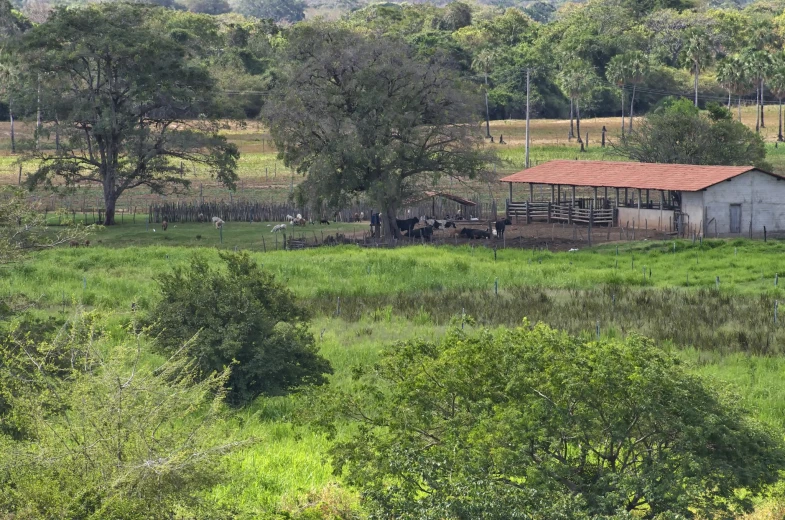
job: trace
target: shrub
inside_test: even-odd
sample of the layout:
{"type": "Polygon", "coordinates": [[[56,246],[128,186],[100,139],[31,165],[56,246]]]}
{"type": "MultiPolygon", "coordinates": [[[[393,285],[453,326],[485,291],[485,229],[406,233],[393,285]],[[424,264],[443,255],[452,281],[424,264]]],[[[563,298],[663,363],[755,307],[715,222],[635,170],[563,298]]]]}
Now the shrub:
{"type": "Polygon", "coordinates": [[[510,330],[469,332],[455,326],[440,341],[408,341],[388,348],[380,365],[356,370],[354,387],[341,391],[334,388],[322,402],[322,424],[332,428],[348,418],[361,424],[332,448],[337,473],[346,475],[348,483],[359,486],[370,507],[382,517],[409,518],[569,518],[576,519],[714,517],[751,509],[750,496],[776,480],[785,463],[782,438],[754,421],[733,396],[684,371],[677,361],[640,336],[633,336],[623,341],[584,341],[542,325],[526,325],[510,330]],[[742,487],[751,493],[736,494],[742,487]]]}
{"type": "Polygon", "coordinates": [[[238,443],[224,444],[222,390],[228,371],[221,372],[197,382],[195,362],[188,355],[187,346],[156,367],[142,362],[143,340],[130,334],[119,341],[103,333],[106,322],[94,314],[82,314],[67,325],[66,332],[49,341],[38,343],[12,338],[0,341],[0,389],[15,417],[23,419],[30,434],[18,439],[0,434],[0,517],[23,519],[54,518],[85,519],[216,518],[202,511],[211,507],[205,492],[225,478],[221,463],[222,455],[242,445],[238,443]],[[52,352],[70,352],[72,364],[64,370],[52,352]],[[14,376],[17,382],[12,392],[6,383],[14,376]]]}
{"type": "Polygon", "coordinates": [[[198,361],[203,374],[207,375],[235,362],[229,381],[228,402],[241,404],[261,394],[281,394],[301,385],[319,385],[326,382],[326,375],[332,373],[330,363],[318,354],[313,336],[308,329],[308,313],[297,304],[292,293],[259,267],[247,254],[219,253],[224,269],[213,269],[203,256],[194,256],[188,268],[176,268],[173,272],[157,277],[162,297],[149,316],[148,321],[162,351],[167,354],[177,351],[183,343],[196,335],[191,351],[198,361]]]}

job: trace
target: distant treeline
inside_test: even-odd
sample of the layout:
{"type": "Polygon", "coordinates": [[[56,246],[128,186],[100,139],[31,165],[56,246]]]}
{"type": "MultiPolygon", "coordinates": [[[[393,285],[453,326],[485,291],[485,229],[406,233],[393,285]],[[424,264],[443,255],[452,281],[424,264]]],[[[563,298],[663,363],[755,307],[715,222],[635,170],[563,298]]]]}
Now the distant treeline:
{"type": "MultiPolygon", "coordinates": [[[[441,8],[430,4],[346,4],[346,13],[333,23],[352,27],[364,33],[391,35],[405,40],[425,59],[437,55],[448,56],[454,67],[480,91],[487,92],[487,115],[492,119],[523,118],[525,110],[526,71],[530,69],[532,106],[535,117],[556,118],[615,115],[647,112],[668,96],[686,96],[703,106],[707,101],[776,103],[785,93],[785,68],[782,52],[785,19],[782,1],[749,3],[746,7],[682,0],[592,0],[579,4],[567,3],[556,9],[551,3],[537,2],[523,9],[452,2],[441,8]]],[[[305,4],[299,0],[239,0],[231,5],[225,0],[156,0],[164,6],[148,23],[187,48],[191,56],[209,70],[217,85],[217,101],[206,116],[252,118],[259,116],[269,90],[287,64],[279,50],[284,48],[293,23],[303,23],[305,4]]],[[[51,6],[42,0],[17,0],[15,11],[7,4],[0,11],[0,39],[9,40],[35,23],[44,21],[51,6]]],[[[30,102],[20,107],[4,92],[0,97],[0,117],[8,118],[10,102],[16,116],[32,119],[47,108],[30,102]]],[[[37,92],[37,85],[28,85],[31,93],[37,92]]]]}

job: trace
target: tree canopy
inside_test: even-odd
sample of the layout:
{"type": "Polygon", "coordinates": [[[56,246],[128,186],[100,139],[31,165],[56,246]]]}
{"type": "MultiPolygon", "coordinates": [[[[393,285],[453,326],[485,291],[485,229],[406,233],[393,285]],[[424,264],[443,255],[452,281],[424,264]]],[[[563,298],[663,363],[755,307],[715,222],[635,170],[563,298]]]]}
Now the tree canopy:
{"type": "MultiPolygon", "coordinates": [[[[146,22],[156,13],[154,7],[132,4],[98,4],[81,9],[57,9],[47,22],[32,29],[23,36],[17,49],[29,84],[37,84],[46,95],[46,110],[42,115],[43,123],[28,146],[29,159],[37,161],[37,170],[28,177],[28,186],[53,185],[55,179],[62,179],[68,187],[79,183],[98,184],[102,187],[105,204],[105,225],[113,224],[117,199],[128,189],[143,185],[158,193],[166,193],[188,185],[183,164],[198,163],[222,183],[233,186],[236,176],[237,148],[218,133],[218,123],[209,119],[215,84],[205,68],[188,60],[186,48],[175,40],[152,29],[146,22]],[[55,135],[56,150],[40,148],[38,139],[42,134],[55,135]]],[[[32,106],[39,102],[22,87],[16,95],[32,106]]]]}
{"type": "Polygon", "coordinates": [[[350,435],[339,437],[332,451],[336,470],[361,489],[373,512],[398,518],[510,518],[513,511],[522,518],[640,518],[715,517],[730,511],[748,511],[751,507],[749,496],[735,493],[741,487],[753,492],[776,480],[785,463],[785,450],[781,437],[755,422],[731,395],[686,372],[677,361],[642,337],[596,341],[574,338],[543,325],[524,325],[515,329],[466,331],[454,326],[440,341],[407,341],[387,348],[378,366],[355,369],[355,384],[326,398],[325,424],[347,419],[357,422],[350,435]]]}
{"type": "Polygon", "coordinates": [[[308,329],[308,314],[295,300],[291,292],[274,280],[273,276],[259,268],[247,254],[220,254],[225,272],[213,269],[204,257],[195,256],[188,268],[178,268],[158,278],[162,297],[148,317],[148,321],[162,351],[170,355],[178,351],[184,342],[193,339],[190,351],[200,367],[203,377],[233,364],[229,384],[228,400],[234,404],[243,404],[261,394],[276,395],[304,385],[322,385],[332,371],[330,363],[317,352],[313,336],[308,329]]]}
{"type": "Polygon", "coordinates": [[[638,128],[612,145],[617,153],[636,161],[658,163],[674,163],[704,165],[753,165],[768,170],[772,167],[765,161],[766,153],[764,142],[760,136],[740,122],[733,120],[728,110],[716,104],[709,104],[709,112],[701,112],[684,98],[666,103],[659,109],[645,116],[638,128]]]}
{"type": "Polygon", "coordinates": [[[265,111],[265,117],[284,162],[307,176],[302,194],[317,202],[337,206],[362,192],[379,206],[389,236],[401,236],[395,220],[397,210],[406,198],[429,186],[431,181],[441,175],[476,176],[484,169],[490,156],[483,147],[476,121],[480,104],[440,54],[427,59],[417,57],[411,47],[394,38],[372,37],[339,27],[316,24],[299,26],[290,37],[287,52],[289,66],[274,89],[265,111]]]}

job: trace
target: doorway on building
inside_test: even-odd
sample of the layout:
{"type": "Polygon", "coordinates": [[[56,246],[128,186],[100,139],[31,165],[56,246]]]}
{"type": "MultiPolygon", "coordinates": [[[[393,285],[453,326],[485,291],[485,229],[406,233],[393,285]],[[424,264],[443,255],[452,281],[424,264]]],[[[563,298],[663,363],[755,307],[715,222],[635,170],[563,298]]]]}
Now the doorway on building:
{"type": "Polygon", "coordinates": [[[730,233],[741,233],[741,204],[730,204],[730,233]]]}

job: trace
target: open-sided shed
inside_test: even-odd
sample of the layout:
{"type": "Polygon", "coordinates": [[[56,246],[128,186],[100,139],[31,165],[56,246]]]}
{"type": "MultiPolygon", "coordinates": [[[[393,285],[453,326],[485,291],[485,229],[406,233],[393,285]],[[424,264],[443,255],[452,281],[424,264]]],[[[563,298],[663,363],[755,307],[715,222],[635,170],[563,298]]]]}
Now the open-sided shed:
{"type": "Polygon", "coordinates": [[[684,234],[713,232],[725,234],[752,232],[785,230],[785,178],[750,166],[707,166],[601,161],[554,160],[500,179],[509,184],[510,198],[507,203],[507,216],[532,220],[584,222],[596,225],[625,225],[631,222],[641,228],[645,220],[647,227],[684,234]],[[522,201],[513,200],[513,187],[516,183],[528,185],[528,198],[522,201]]]}

